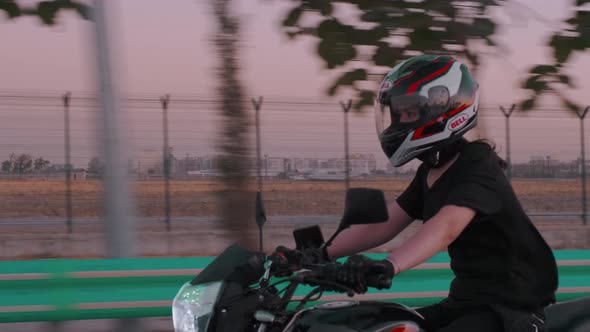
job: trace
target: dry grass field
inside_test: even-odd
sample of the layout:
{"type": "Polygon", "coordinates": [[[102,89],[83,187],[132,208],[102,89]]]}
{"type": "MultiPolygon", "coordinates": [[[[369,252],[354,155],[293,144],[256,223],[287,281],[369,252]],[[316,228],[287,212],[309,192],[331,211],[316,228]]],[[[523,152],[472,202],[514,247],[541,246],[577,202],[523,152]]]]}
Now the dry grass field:
{"type": "MultiPolygon", "coordinates": [[[[336,215],[342,213],[344,197],[344,182],[279,180],[268,180],[263,183],[264,201],[268,215],[336,215]]],[[[63,180],[0,180],[0,219],[33,218],[58,218],[65,217],[65,184],[63,180]]],[[[579,180],[560,179],[542,180],[531,180],[517,179],[512,182],[516,192],[526,210],[530,212],[549,212],[581,211],[581,184],[579,180]]],[[[213,180],[194,180],[190,181],[171,181],[171,212],[173,217],[210,216],[217,214],[218,197],[224,188],[220,182],[213,180]]],[[[102,185],[98,180],[74,181],[72,187],[73,213],[74,218],[96,217],[100,215],[103,195],[102,185]]],[[[146,217],[160,217],[164,215],[164,181],[137,181],[132,184],[139,215],[146,217]]],[[[350,183],[354,187],[369,187],[383,189],[389,201],[393,199],[409,184],[409,179],[380,178],[382,179],[355,180],[350,183]]],[[[251,187],[254,191],[255,185],[254,181],[251,187]]]]}

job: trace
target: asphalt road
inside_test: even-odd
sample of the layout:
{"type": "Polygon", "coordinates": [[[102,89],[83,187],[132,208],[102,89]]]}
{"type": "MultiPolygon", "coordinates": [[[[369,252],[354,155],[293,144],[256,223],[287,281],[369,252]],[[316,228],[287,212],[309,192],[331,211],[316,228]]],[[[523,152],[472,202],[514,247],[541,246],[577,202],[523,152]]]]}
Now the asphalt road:
{"type": "Polygon", "coordinates": [[[102,320],[89,320],[69,321],[61,322],[57,324],[49,322],[17,323],[0,323],[0,331],[13,332],[102,332],[174,332],[171,317],[161,317],[156,318],[142,318],[139,322],[139,330],[135,331],[125,328],[120,328],[117,321],[108,319],[102,320]]]}

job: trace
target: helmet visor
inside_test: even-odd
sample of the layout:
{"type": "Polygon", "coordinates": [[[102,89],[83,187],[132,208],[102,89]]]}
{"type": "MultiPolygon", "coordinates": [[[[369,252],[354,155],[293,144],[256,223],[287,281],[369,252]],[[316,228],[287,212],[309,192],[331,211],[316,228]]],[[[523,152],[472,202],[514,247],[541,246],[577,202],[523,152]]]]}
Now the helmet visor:
{"type": "Polygon", "coordinates": [[[389,99],[389,104],[375,103],[375,113],[377,134],[382,138],[402,132],[407,132],[420,126],[425,121],[424,112],[427,105],[427,98],[417,95],[410,96],[399,96],[389,99]]]}
{"type": "Polygon", "coordinates": [[[428,97],[418,94],[394,96],[380,102],[376,100],[375,107],[375,117],[377,134],[382,145],[383,149],[389,158],[403,142],[410,132],[430,122],[448,110],[450,101],[448,90],[444,87],[440,86],[438,87],[432,87],[428,92],[428,97]]]}

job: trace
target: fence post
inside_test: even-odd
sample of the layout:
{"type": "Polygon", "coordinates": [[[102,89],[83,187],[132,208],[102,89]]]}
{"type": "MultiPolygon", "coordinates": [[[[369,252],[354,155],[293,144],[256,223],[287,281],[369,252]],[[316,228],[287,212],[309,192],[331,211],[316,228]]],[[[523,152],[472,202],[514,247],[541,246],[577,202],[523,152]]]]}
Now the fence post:
{"type": "Polygon", "coordinates": [[[268,177],[268,155],[266,154],[264,155],[265,161],[265,174],[264,178],[267,179],[268,177]]]}
{"type": "Polygon", "coordinates": [[[257,186],[255,219],[258,226],[259,232],[259,238],[260,252],[264,252],[263,241],[262,229],[264,224],[267,220],[264,207],[262,193],[261,156],[261,149],[260,126],[260,111],[263,99],[262,97],[259,97],[258,100],[252,99],[252,103],[255,109],[256,144],[257,176],[257,186]]]}
{"type": "Polygon", "coordinates": [[[345,148],[345,178],[346,190],[348,190],[350,186],[350,170],[349,151],[349,147],[348,118],[348,114],[351,108],[352,104],[352,100],[348,100],[348,103],[339,102],[344,112],[344,132],[345,144],[344,142],[345,148]]]}
{"type": "Polygon", "coordinates": [[[65,165],[65,180],[66,188],[65,192],[66,214],[66,221],[68,232],[71,233],[73,229],[72,222],[72,203],[71,174],[72,170],[71,157],[70,132],[70,121],[69,112],[70,108],[71,92],[66,92],[62,97],[64,108],[64,133],[65,165]]]}
{"type": "Polygon", "coordinates": [[[506,153],[507,173],[507,177],[510,182],[511,182],[512,178],[512,167],[511,158],[510,145],[511,147],[510,140],[510,117],[514,110],[516,106],[515,104],[512,104],[511,109],[507,110],[502,106],[500,106],[500,108],[505,117],[506,144],[506,153]]]}
{"type": "Polygon", "coordinates": [[[586,172],[585,149],[584,124],[585,117],[589,110],[590,106],[587,106],[582,112],[577,114],[580,119],[581,156],[581,169],[582,191],[582,216],[583,224],[586,225],[587,223],[587,210],[586,187],[586,172]]]}
{"type": "Polygon", "coordinates": [[[171,153],[169,143],[169,139],[168,132],[169,134],[168,123],[168,108],[170,97],[168,94],[160,98],[160,101],[162,105],[163,127],[163,160],[164,182],[164,190],[165,200],[164,204],[165,216],[165,222],[167,231],[171,231],[171,224],[170,220],[171,210],[170,185],[170,157],[171,153]]]}

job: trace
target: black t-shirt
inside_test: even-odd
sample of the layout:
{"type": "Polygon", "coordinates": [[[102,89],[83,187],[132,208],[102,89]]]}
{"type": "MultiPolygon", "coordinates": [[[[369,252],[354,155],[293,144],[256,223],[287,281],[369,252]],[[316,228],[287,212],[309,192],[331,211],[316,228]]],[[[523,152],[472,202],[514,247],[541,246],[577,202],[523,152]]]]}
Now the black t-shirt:
{"type": "Polygon", "coordinates": [[[397,202],[412,218],[426,222],[432,217],[445,205],[454,205],[470,208],[476,211],[476,215],[464,230],[448,247],[448,252],[451,259],[451,267],[455,275],[450,288],[449,298],[459,305],[484,305],[494,303],[500,303],[523,308],[543,306],[555,301],[555,293],[558,282],[556,262],[551,249],[534,226],[522,208],[511,186],[498,163],[498,156],[487,143],[472,142],[465,145],[456,161],[428,188],[426,179],[429,168],[424,164],[420,166],[410,186],[398,197],[397,202]]]}

